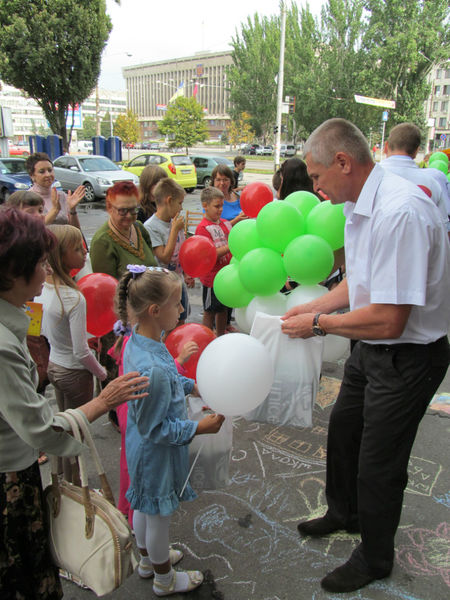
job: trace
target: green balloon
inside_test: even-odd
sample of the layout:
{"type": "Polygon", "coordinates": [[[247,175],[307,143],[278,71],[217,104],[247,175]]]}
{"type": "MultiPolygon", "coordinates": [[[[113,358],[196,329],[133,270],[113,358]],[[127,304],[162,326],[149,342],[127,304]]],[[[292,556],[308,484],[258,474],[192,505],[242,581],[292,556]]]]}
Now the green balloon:
{"type": "Polygon", "coordinates": [[[329,201],[324,201],[311,210],[306,220],[306,233],[318,236],[324,239],[331,246],[332,250],[336,250],[340,248],[344,245],[344,237],[345,217],[343,211],[343,206],[339,205],[334,205],[329,201]]]}
{"type": "Polygon", "coordinates": [[[239,275],[242,283],[245,288],[254,295],[263,296],[269,296],[280,290],[286,282],[287,277],[282,258],[279,253],[269,248],[259,248],[249,251],[241,260],[239,266],[239,275]]]}
{"type": "Polygon", "coordinates": [[[447,179],[450,183],[450,171],[447,175],[447,179]]]}
{"type": "Polygon", "coordinates": [[[232,256],[232,257],[229,264],[232,265],[234,264],[237,265],[239,264],[239,260],[234,256],[232,256]]]}
{"type": "Polygon", "coordinates": [[[258,236],[256,228],[256,223],[255,219],[242,220],[234,226],[229,233],[228,242],[231,254],[239,260],[249,251],[262,246],[262,243],[258,236]]]}
{"type": "Polygon", "coordinates": [[[330,273],[334,263],[334,254],[329,244],[323,238],[313,235],[307,234],[298,237],[289,244],[285,251],[283,259],[287,274],[296,281],[304,285],[313,285],[325,280],[330,273]]]}
{"type": "Polygon", "coordinates": [[[315,194],[307,191],[295,191],[290,194],[286,197],[284,201],[292,205],[300,211],[305,219],[306,219],[310,211],[316,206],[321,203],[315,194]]]}
{"type": "Polygon", "coordinates": [[[282,253],[291,240],[303,233],[305,228],[304,219],[301,213],[291,204],[275,200],[264,206],[258,214],[256,221],[257,232],[262,244],[266,247],[276,251],[282,253]]]}
{"type": "Polygon", "coordinates": [[[442,160],[448,164],[449,162],[449,158],[446,153],[439,151],[437,151],[432,154],[429,159],[429,165],[435,161],[438,160],[442,160]]]}
{"type": "Polygon", "coordinates": [[[247,306],[254,296],[250,293],[243,286],[240,280],[239,273],[239,269],[238,265],[227,265],[218,271],[214,279],[213,289],[216,296],[221,303],[229,307],[235,308],[247,306]]]}
{"type": "Polygon", "coordinates": [[[434,168],[439,170],[443,172],[446,176],[448,172],[448,163],[443,160],[436,160],[429,164],[429,168],[434,168]]]}

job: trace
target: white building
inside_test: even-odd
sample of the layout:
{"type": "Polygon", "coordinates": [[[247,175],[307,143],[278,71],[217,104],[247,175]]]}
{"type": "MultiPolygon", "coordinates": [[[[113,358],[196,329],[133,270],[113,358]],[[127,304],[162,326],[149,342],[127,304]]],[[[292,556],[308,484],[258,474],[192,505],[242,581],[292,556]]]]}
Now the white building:
{"type": "MultiPolygon", "coordinates": [[[[0,106],[5,107],[9,107],[11,110],[14,129],[14,141],[26,140],[29,135],[32,135],[48,129],[48,123],[41,109],[35,101],[27,96],[26,93],[13,87],[0,82],[0,106]]],[[[99,101],[99,107],[98,112],[100,120],[109,112],[111,116],[111,121],[114,122],[119,114],[125,113],[127,109],[126,91],[113,91],[98,89],[99,101]]],[[[97,114],[96,103],[96,89],[92,93],[81,106],[81,112],[82,118],[90,116],[95,118],[97,114]]]]}
{"type": "Polygon", "coordinates": [[[426,103],[425,114],[428,125],[427,147],[426,150],[431,151],[450,147],[450,62],[445,62],[433,67],[429,74],[428,79],[432,86],[431,93],[426,103]]]}

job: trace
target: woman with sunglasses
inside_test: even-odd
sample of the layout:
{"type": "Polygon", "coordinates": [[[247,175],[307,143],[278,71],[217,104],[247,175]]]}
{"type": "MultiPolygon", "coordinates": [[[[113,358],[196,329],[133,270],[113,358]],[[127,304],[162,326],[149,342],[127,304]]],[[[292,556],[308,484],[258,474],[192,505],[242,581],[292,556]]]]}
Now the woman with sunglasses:
{"type": "Polygon", "coordinates": [[[108,190],[106,198],[106,209],[109,215],[108,221],[102,225],[92,238],[90,254],[93,271],[109,274],[119,280],[126,268],[127,264],[141,264],[147,266],[157,265],[152,250],[149,234],[140,221],[136,221],[139,208],[139,190],[131,181],[118,181],[108,190]]]}

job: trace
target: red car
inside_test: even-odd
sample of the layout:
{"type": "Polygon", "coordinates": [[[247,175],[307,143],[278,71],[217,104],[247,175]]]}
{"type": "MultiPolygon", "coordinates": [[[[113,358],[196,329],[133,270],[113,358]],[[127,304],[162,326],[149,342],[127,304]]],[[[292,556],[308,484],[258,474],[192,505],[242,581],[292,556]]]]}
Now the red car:
{"type": "MultiPolygon", "coordinates": [[[[26,157],[30,155],[30,151],[28,145],[20,145],[10,144],[8,148],[10,157],[11,156],[21,156],[26,157]]],[[[0,154],[1,156],[1,152],[0,150],[0,154]]]]}

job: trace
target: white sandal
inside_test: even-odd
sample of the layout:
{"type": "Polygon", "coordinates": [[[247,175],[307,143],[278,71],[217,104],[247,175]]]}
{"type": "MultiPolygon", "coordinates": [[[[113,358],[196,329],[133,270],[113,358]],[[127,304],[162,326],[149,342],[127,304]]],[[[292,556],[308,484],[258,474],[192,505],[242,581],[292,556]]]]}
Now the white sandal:
{"type": "Polygon", "coordinates": [[[171,581],[169,585],[165,586],[161,584],[155,580],[153,584],[153,591],[156,596],[166,596],[181,593],[189,592],[201,585],[203,581],[204,577],[202,572],[198,571],[181,571],[179,572],[187,574],[189,579],[186,587],[181,589],[175,589],[176,579],[176,571],[173,571],[173,576],[171,581]]]}
{"type": "MultiPolygon", "coordinates": [[[[140,577],[145,579],[150,578],[154,576],[154,572],[153,565],[145,563],[141,559],[137,570],[140,577]]],[[[181,561],[184,555],[182,551],[170,547],[169,552],[169,558],[172,565],[174,565],[181,561]]]]}

